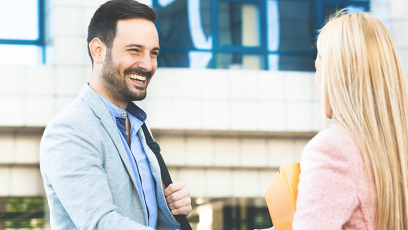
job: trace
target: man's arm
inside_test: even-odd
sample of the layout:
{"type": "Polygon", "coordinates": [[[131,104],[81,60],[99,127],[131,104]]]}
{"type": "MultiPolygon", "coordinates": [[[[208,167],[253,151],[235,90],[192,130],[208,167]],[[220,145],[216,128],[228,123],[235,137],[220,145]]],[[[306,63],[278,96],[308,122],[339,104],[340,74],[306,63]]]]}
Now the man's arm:
{"type": "Polygon", "coordinates": [[[121,215],[117,212],[117,208],[114,204],[107,177],[104,171],[102,155],[97,150],[95,143],[95,138],[101,138],[90,131],[75,124],[73,128],[69,124],[59,125],[50,126],[44,134],[41,144],[40,151],[41,170],[45,173],[56,195],[66,211],[78,229],[123,229],[154,230],[132,221],[128,218],[121,215]]]}

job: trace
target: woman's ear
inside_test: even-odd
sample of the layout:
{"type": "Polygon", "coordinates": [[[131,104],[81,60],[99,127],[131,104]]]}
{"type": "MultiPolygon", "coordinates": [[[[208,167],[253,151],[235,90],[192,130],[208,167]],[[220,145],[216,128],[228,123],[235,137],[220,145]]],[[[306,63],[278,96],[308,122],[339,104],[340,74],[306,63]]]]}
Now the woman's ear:
{"type": "Polygon", "coordinates": [[[103,63],[103,51],[105,48],[106,47],[104,43],[98,38],[94,38],[89,44],[89,48],[91,55],[93,59],[94,65],[103,63]]]}

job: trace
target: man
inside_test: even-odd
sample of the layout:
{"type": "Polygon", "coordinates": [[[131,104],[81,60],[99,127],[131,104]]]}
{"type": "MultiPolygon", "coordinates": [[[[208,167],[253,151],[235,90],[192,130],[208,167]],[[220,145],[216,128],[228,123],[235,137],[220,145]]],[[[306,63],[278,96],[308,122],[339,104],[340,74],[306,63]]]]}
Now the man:
{"type": "Polygon", "coordinates": [[[144,111],[136,106],[132,101],[143,100],[146,96],[146,89],[156,70],[159,47],[158,34],[154,24],[157,16],[155,11],[143,4],[130,0],[113,0],[101,5],[92,18],[88,30],[88,49],[93,65],[93,72],[90,84],[85,84],[79,96],[62,111],[48,124],[41,141],[40,154],[41,169],[50,209],[51,229],[136,229],[140,230],[157,229],[180,229],[173,215],[188,215],[191,211],[191,201],[188,191],[180,181],[164,188],[157,159],[147,144],[141,125],[146,122],[148,127],[147,117],[144,111]]]}

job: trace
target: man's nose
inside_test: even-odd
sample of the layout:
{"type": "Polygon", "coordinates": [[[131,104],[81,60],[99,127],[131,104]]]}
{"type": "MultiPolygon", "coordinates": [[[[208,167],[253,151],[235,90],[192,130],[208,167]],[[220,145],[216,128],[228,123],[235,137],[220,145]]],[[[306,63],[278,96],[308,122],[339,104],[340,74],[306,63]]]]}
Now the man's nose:
{"type": "Polygon", "coordinates": [[[138,67],[144,69],[145,71],[149,71],[153,70],[154,66],[153,68],[153,63],[151,57],[150,58],[150,53],[145,53],[142,57],[140,61],[139,59],[138,66],[138,67]]]}

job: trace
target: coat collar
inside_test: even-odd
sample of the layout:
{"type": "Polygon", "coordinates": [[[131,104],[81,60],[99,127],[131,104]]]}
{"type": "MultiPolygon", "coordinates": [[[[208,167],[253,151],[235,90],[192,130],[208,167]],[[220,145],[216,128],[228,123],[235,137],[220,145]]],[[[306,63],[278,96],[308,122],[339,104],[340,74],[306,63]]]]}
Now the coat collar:
{"type": "Polygon", "coordinates": [[[116,126],[113,121],[109,112],[105,105],[99,97],[97,93],[86,83],[85,83],[79,95],[82,100],[89,106],[101,123],[111,138],[114,144],[120,155],[122,161],[126,168],[129,175],[130,176],[134,186],[138,192],[137,184],[135,178],[125,147],[124,147],[120,136],[116,126]]]}

